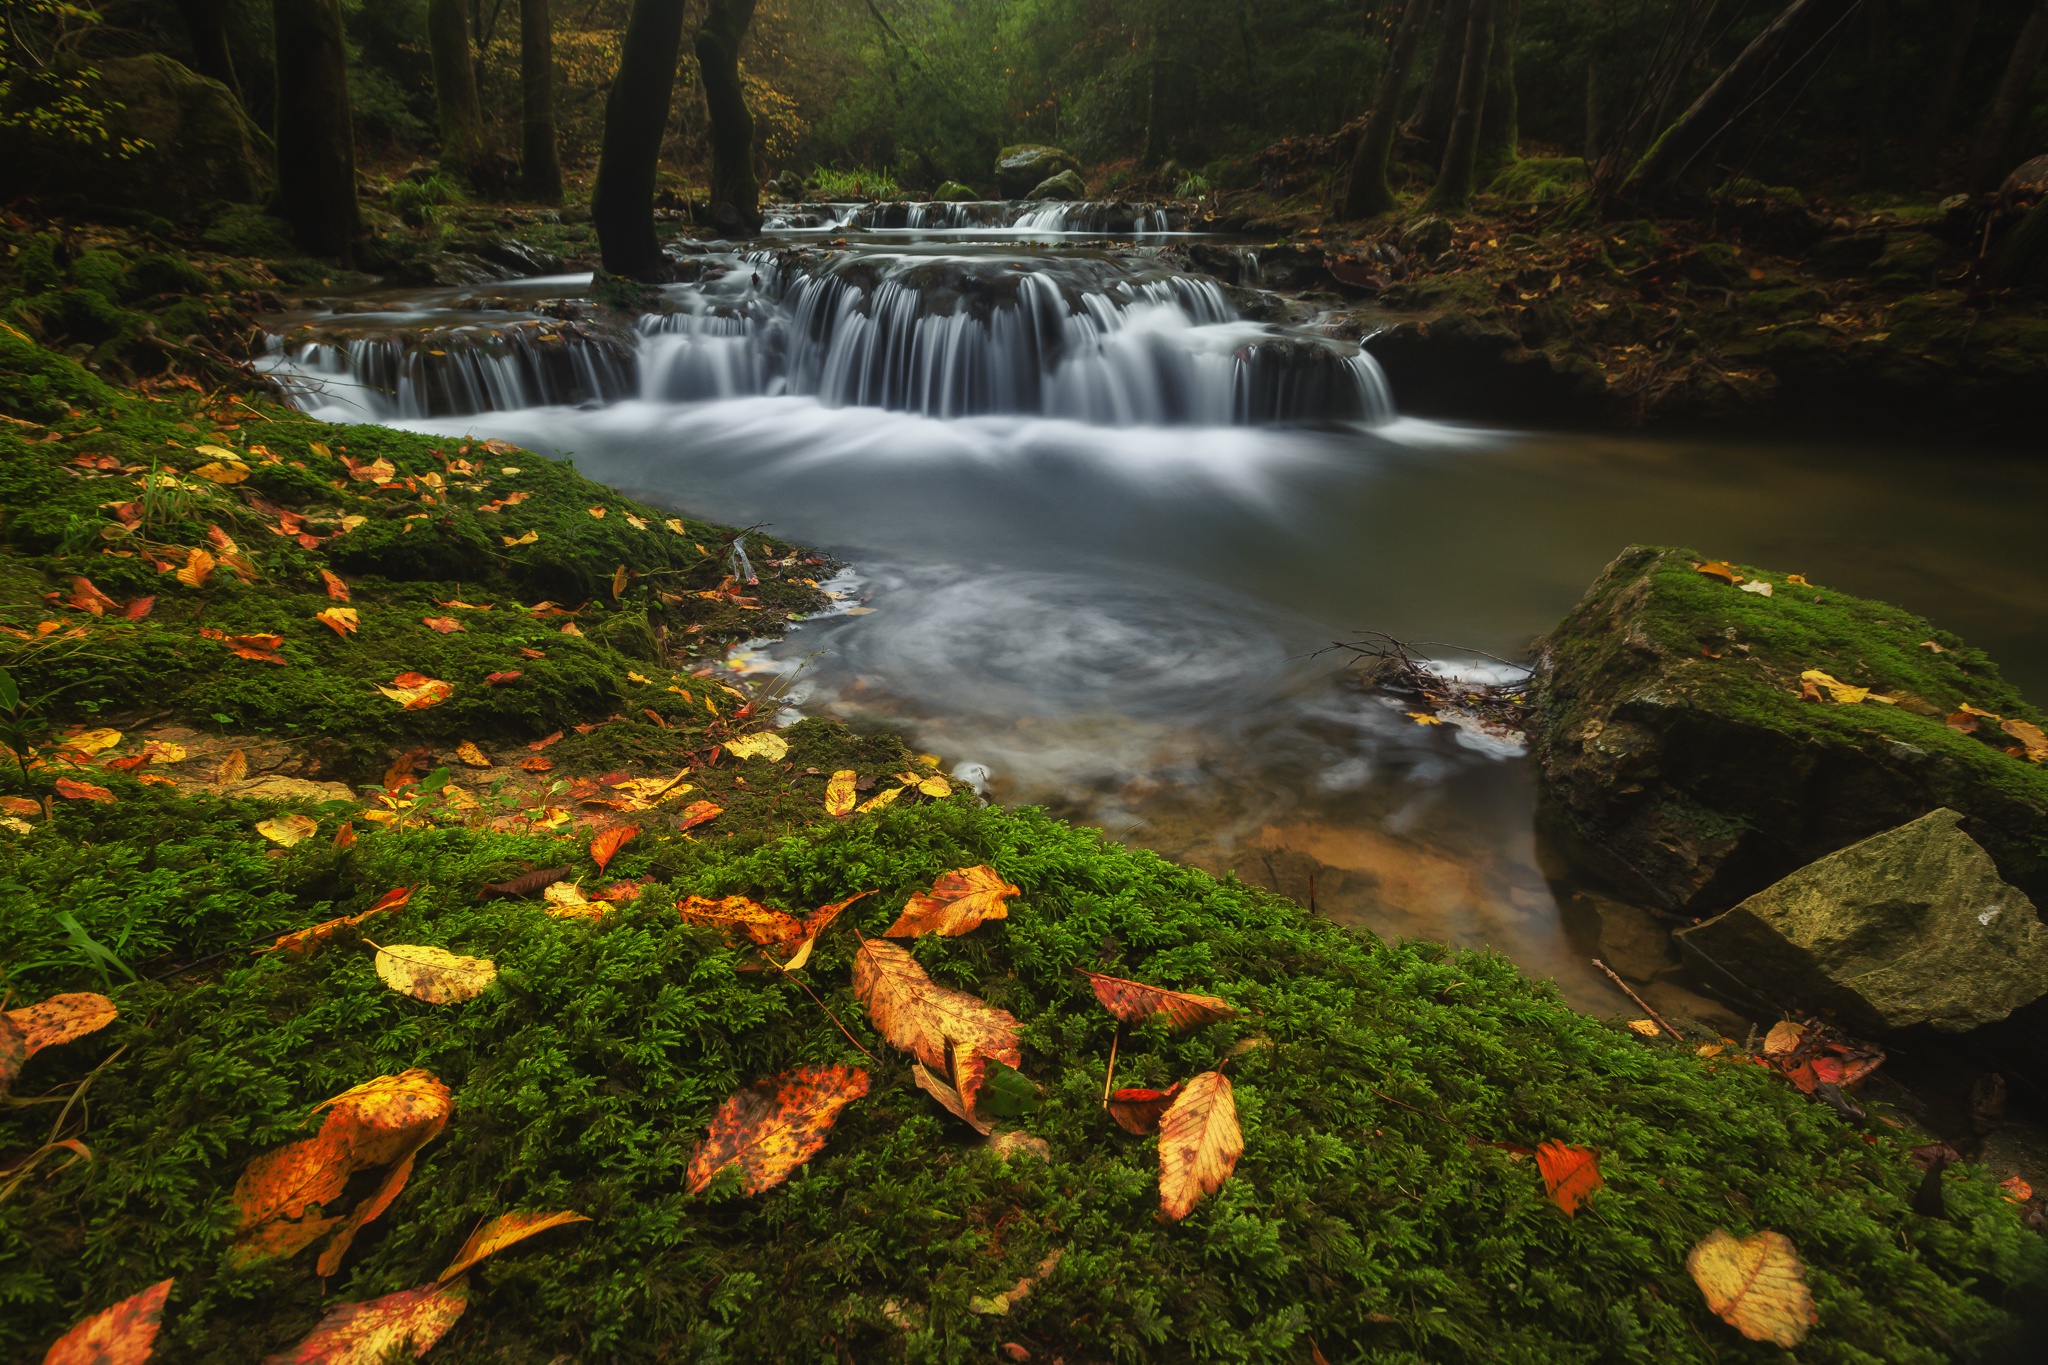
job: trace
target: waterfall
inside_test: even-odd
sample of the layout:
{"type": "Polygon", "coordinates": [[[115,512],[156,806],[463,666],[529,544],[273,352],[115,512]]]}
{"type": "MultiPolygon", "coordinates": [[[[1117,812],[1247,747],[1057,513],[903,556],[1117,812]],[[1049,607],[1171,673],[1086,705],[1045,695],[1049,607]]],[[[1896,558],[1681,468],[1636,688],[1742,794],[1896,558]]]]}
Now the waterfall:
{"type": "Polygon", "coordinates": [[[1181,210],[1160,205],[1114,201],[900,201],[864,203],[785,204],[771,206],[764,211],[763,230],[773,232],[833,231],[933,231],[1012,230],[1019,232],[1110,234],[1143,236],[1184,231],[1186,217],[1181,210]]]}
{"type": "Polygon", "coordinates": [[[634,351],[615,339],[568,328],[548,329],[531,320],[504,326],[476,326],[408,333],[386,332],[298,341],[272,336],[269,354],[259,366],[280,378],[293,400],[312,411],[328,406],[358,409],[371,418],[420,418],[561,404],[608,403],[633,395],[638,384],[634,351]]]}

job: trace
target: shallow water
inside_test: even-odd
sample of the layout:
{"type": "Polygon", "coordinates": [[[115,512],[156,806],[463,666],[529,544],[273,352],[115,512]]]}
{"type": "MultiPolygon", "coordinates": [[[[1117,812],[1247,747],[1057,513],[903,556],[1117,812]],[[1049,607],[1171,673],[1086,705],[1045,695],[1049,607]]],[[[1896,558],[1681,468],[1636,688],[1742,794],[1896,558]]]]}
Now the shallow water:
{"type": "MultiPolygon", "coordinates": [[[[1105,401],[1060,405],[1047,378],[1064,366],[1126,387],[1245,383],[1247,332],[1219,350],[1204,328],[1247,328],[1137,297],[1111,305],[1073,302],[1090,276],[1019,244],[948,244],[973,281],[1050,271],[1093,331],[1019,358],[996,323],[931,306],[895,334],[983,326],[984,371],[1037,388],[965,407],[918,399],[916,387],[860,392],[792,381],[833,339],[793,326],[772,282],[736,285],[731,276],[679,292],[685,317],[739,319],[697,329],[766,367],[681,402],[651,358],[693,323],[643,324],[638,399],[398,420],[409,428],[500,437],[574,458],[588,475],[650,500],[735,525],[767,525],[849,562],[843,605],[733,663],[761,677],[799,667],[792,714],[829,714],[903,729],[995,798],[1046,804],[1115,835],[1217,871],[1231,870],[1379,932],[1494,947],[1602,1011],[1625,1003],[1585,960],[1593,949],[1537,866],[1531,772],[1516,746],[1413,722],[1391,700],[1350,686],[1339,654],[1315,654],[1332,642],[1377,629],[1445,658],[1519,657],[1628,542],[1680,544],[1805,575],[1816,585],[1888,598],[1989,649],[2030,695],[2048,696],[2048,557],[2041,554],[2038,510],[2048,493],[2048,466],[1994,456],[1959,440],[1953,450],[1882,450],[1505,432],[1375,417],[1367,374],[1356,410],[1335,406],[1311,427],[1265,420],[1200,397],[1143,411],[1105,401]],[[1136,324],[1156,355],[1135,368],[1117,353],[1136,324]]],[[[888,274],[900,242],[858,240],[833,259],[888,274]]],[[[490,320],[448,292],[419,297],[409,317],[490,320]]],[[[1266,336],[1284,364],[1328,370],[1312,338],[1266,336]]],[[[368,415],[376,406],[344,387],[305,401],[329,416],[368,415]]]]}

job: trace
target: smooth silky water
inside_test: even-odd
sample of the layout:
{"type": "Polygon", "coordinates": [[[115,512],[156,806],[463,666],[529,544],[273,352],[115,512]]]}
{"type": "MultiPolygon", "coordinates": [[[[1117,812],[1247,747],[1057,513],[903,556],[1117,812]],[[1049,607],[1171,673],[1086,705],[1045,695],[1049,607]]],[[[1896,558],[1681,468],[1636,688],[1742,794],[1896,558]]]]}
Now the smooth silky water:
{"type": "Polygon", "coordinates": [[[759,681],[796,671],[788,712],[894,726],[1000,801],[1041,803],[1132,843],[1271,887],[1375,932],[1496,948],[1588,1009],[1626,1003],[1586,961],[1595,946],[1538,863],[1531,764],[1519,745],[1409,719],[1399,701],[1354,687],[1331,643],[1383,630],[1445,660],[1519,659],[1625,543],[1681,544],[1899,603],[1984,646],[2031,697],[2048,696],[2048,564],[2039,527],[2048,467],[1987,452],[1969,440],[1913,450],[1478,430],[1399,417],[1371,360],[1333,337],[1244,321],[1232,292],[1164,267],[1148,248],[1180,238],[1170,217],[1141,206],[821,206],[782,211],[765,243],[692,250],[693,282],[666,287],[670,307],[620,335],[556,322],[587,276],[368,296],[339,311],[282,318],[269,366],[319,416],[505,439],[562,456],[621,491],[731,525],[762,526],[845,560],[839,607],[729,661],[759,681]]]}

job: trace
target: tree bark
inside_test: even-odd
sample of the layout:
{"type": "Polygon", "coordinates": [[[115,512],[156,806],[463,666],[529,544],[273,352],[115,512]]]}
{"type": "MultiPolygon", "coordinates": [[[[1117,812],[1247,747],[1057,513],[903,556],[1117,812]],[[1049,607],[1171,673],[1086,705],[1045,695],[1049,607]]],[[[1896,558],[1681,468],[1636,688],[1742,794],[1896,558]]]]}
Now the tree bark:
{"type": "Polygon", "coordinates": [[[760,227],[759,188],[752,157],[753,119],[746,105],[739,69],[740,49],[755,9],[756,0],[712,0],[694,43],[708,112],[711,150],[710,195],[713,218],[722,227],[751,233],[760,227]]]}
{"type": "Polygon", "coordinates": [[[603,268],[611,274],[643,280],[658,280],[666,263],[653,230],[653,204],[658,164],[679,59],[686,0],[633,0],[624,37],[620,65],[607,97],[600,163],[592,198],[592,222],[599,239],[603,268]]]}
{"type": "Polygon", "coordinates": [[[539,203],[558,203],[563,195],[553,102],[552,20],[549,0],[520,0],[521,38],[522,144],[522,188],[528,198],[539,203]]]}
{"type": "Polygon", "coordinates": [[[361,226],[357,200],[351,113],[347,81],[347,56],[339,0],[273,0],[277,92],[276,148],[278,175],[274,210],[289,223],[300,246],[311,254],[347,257],[361,226]]]}
{"type": "Polygon", "coordinates": [[[2048,45],[2048,0],[2043,0],[2022,29],[1974,145],[1968,190],[1975,195],[1996,188],[2012,165],[2014,131],[2026,109],[2028,87],[2048,45]]]}
{"type": "Polygon", "coordinates": [[[1779,76],[1827,42],[1857,4],[1857,0],[1794,0],[1773,20],[1659,138],[1637,164],[1623,188],[1623,198],[1651,202],[1671,196],[1719,140],[1779,76]]]}
{"type": "Polygon", "coordinates": [[[194,70],[226,86],[238,102],[242,102],[242,95],[235,72],[225,29],[225,0],[178,0],[194,53],[194,70]]]}
{"type": "Polygon", "coordinates": [[[1498,0],[1484,108],[1480,126],[1477,165],[1490,173],[1517,157],[1519,137],[1514,46],[1521,16],[1522,0],[1498,0]]]}
{"type": "Polygon", "coordinates": [[[1460,212],[1470,206],[1493,42],[1497,0],[1471,0],[1461,60],[1456,108],[1446,140],[1441,170],[1424,207],[1440,212],[1460,212]]]}
{"type": "Polygon", "coordinates": [[[1361,219],[1391,211],[1396,201],[1387,180],[1387,169],[1409,78],[1436,0],[1406,0],[1401,19],[1392,41],[1378,94],[1357,142],[1338,216],[1343,219],[1361,219]]]}
{"type": "Polygon", "coordinates": [[[484,146],[484,124],[475,81],[466,0],[428,0],[428,30],[435,84],[435,95],[441,141],[439,161],[442,168],[467,177],[478,168],[484,146]]]}
{"type": "Polygon", "coordinates": [[[1409,133],[1418,138],[1431,152],[1441,149],[1454,114],[1463,43],[1471,0],[1447,0],[1437,47],[1429,75],[1408,126],[1409,133]]]}
{"type": "Polygon", "coordinates": [[[1911,172],[1913,183],[1921,187],[1930,187],[1937,183],[1942,143],[1947,133],[1962,72],[1979,17],[1981,6],[1980,0],[1962,0],[1955,15],[1952,39],[1931,101],[1914,147],[1911,172]]]}

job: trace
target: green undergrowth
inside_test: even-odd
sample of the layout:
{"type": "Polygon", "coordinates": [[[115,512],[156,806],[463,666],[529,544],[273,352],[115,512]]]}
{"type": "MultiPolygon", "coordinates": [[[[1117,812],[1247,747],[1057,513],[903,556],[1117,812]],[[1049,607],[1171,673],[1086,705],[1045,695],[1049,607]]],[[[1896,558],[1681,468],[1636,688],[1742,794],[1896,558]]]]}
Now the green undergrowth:
{"type": "MultiPolygon", "coordinates": [[[[653,831],[627,845],[607,875],[657,879],[603,922],[551,920],[536,901],[476,901],[481,883],[579,856],[561,840],[456,827],[371,832],[340,853],[316,839],[272,857],[234,805],[148,790],[0,839],[9,901],[60,900],[84,877],[192,921],[193,947],[358,911],[396,884],[420,888],[373,936],[494,958],[498,982],[466,1005],[432,1007],[385,989],[353,932],[302,959],[235,956],[165,980],[113,985],[122,1016],[100,1035],[36,1055],[17,1092],[34,1097],[89,1075],[91,1161],[29,1184],[0,1208],[0,1357],[29,1362],[70,1322],[166,1276],[176,1276],[156,1360],[252,1362],[299,1339],[329,1305],[426,1283],[479,1221],[504,1211],[573,1208],[594,1220],[503,1253],[473,1273],[473,1305],[432,1357],[443,1361],[985,1359],[1006,1340],[1068,1359],[1304,1359],[1313,1344],[1330,1360],[1780,1360],[1709,1316],[1682,1266],[1689,1247],[1712,1228],[1784,1230],[1807,1262],[1821,1321],[1800,1360],[1934,1362],[1987,1344],[2007,1325],[2000,1307],[2041,1271],[2043,1245],[1980,1172],[1951,1175],[1946,1220],[1908,1211],[1919,1173],[1889,1129],[1867,1139],[1760,1067],[1642,1041],[1573,1011],[1498,956],[1376,941],[1333,926],[1270,894],[1111,844],[1039,813],[979,807],[969,795],[768,838],[697,839],[653,831]],[[799,986],[673,912],[678,893],[745,893],[797,911],[876,887],[846,918],[871,935],[944,869],[985,862],[1023,888],[1006,921],[913,949],[933,978],[1017,1014],[1042,1106],[1021,1121],[1052,1156],[1000,1158],[918,1090],[850,993],[851,927],[824,938],[803,977],[876,1060],[862,1056],[799,986]],[[456,1116],[331,1283],[316,1280],[311,1256],[244,1272],[226,1266],[233,1184],[244,1163],[302,1134],[310,1107],[370,1077],[419,1067],[453,1087],[456,1116]],[[1098,1106],[1113,1026],[1072,966],[1225,996],[1243,1014],[1177,1040],[1148,1025],[1122,1040],[1121,1082],[1159,1086],[1229,1061],[1247,1149],[1231,1182],[1178,1225],[1158,1218],[1155,1140],[1123,1134],[1098,1106]],[[714,1108],[738,1087],[802,1063],[867,1065],[875,1085],[788,1184],[751,1198],[683,1197],[683,1170],[714,1108]],[[1550,1204],[1531,1162],[1492,1144],[1557,1140],[1597,1147],[1608,1186],[1571,1220],[1550,1204]],[[1059,1267],[1002,1318],[972,1313],[969,1300],[1007,1290],[1056,1250],[1059,1267]],[[125,850],[86,870],[84,848],[125,850]]],[[[49,1113],[24,1107],[0,1118],[7,1150],[40,1142],[49,1113]]],[[[83,965],[32,971],[33,991],[102,986],[83,965]]]]}

